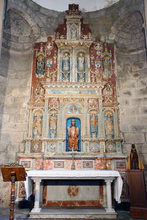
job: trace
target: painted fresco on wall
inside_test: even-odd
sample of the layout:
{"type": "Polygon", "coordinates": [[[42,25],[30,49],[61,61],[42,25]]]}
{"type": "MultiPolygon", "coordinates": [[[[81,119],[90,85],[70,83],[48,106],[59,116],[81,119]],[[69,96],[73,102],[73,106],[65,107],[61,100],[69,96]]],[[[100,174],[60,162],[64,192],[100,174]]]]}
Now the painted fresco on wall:
{"type": "Polygon", "coordinates": [[[68,118],[66,124],[66,150],[69,151],[80,151],[81,149],[81,122],[79,118],[68,118]]]}

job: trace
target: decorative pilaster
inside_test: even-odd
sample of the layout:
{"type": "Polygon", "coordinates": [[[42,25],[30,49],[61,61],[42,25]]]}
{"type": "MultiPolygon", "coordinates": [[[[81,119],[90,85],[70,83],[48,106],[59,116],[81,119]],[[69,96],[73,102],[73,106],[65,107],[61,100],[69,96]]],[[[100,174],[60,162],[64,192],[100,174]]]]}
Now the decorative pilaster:
{"type": "Polygon", "coordinates": [[[104,115],[102,109],[102,101],[103,100],[99,99],[99,113],[98,128],[98,135],[100,139],[105,137],[104,124],[104,115]]]}
{"type": "Polygon", "coordinates": [[[120,137],[119,133],[119,129],[118,116],[118,110],[116,107],[114,114],[114,129],[115,127],[114,132],[114,136],[115,138],[119,138],[120,137]]]}
{"type": "Polygon", "coordinates": [[[71,82],[77,82],[77,77],[76,70],[75,66],[76,68],[76,58],[75,53],[76,55],[75,50],[73,47],[72,54],[71,67],[71,82]]]}
{"type": "Polygon", "coordinates": [[[49,121],[48,116],[48,99],[46,99],[45,102],[44,110],[43,121],[43,137],[46,137],[47,139],[48,135],[48,129],[49,125],[48,127],[49,122],[48,124],[49,121]]]}
{"type": "Polygon", "coordinates": [[[57,134],[58,138],[62,138],[62,133],[63,135],[62,131],[63,133],[62,128],[62,118],[63,104],[63,99],[60,99],[60,105],[58,113],[57,127],[57,134]]]}
{"type": "Polygon", "coordinates": [[[85,135],[84,133],[85,137],[89,137],[90,132],[89,131],[88,126],[89,122],[88,124],[89,120],[86,119],[89,118],[88,111],[88,106],[87,99],[85,99],[84,106],[84,113],[85,127],[85,133],[84,131],[85,135]]]}

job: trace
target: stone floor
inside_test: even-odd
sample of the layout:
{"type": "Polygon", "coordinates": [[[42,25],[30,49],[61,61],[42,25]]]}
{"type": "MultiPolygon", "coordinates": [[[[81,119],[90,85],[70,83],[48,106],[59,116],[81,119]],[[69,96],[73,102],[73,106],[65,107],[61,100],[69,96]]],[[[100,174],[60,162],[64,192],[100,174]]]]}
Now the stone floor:
{"type": "MultiPolygon", "coordinates": [[[[29,219],[29,210],[27,209],[21,209],[15,208],[15,216],[14,220],[25,220],[29,219]]],[[[134,219],[130,217],[130,215],[129,211],[117,211],[117,220],[122,220],[120,219],[127,220],[144,220],[142,219],[134,219]]],[[[0,220],[8,220],[9,218],[9,209],[7,208],[0,208],[0,220]]],[[[50,220],[55,220],[55,218],[50,218],[50,220]]],[[[35,220],[37,218],[33,219],[35,220]]],[[[48,217],[47,219],[49,219],[48,217]]],[[[75,211],[76,213],[76,210],[75,211]]]]}

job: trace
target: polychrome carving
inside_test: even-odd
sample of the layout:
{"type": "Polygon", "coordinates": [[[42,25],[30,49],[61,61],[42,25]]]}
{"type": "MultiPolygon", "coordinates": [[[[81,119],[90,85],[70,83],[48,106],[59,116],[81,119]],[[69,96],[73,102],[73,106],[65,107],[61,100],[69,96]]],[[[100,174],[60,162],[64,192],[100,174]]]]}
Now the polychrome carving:
{"type": "Polygon", "coordinates": [[[81,122],[79,118],[68,118],[67,121],[67,132],[66,137],[67,137],[66,139],[67,151],[80,151],[81,137],[80,133],[81,127],[81,122]]]}
{"type": "Polygon", "coordinates": [[[108,111],[110,112],[105,113],[105,124],[104,122],[105,126],[105,135],[106,139],[113,139],[114,137],[114,120],[112,112],[108,111]]]}
{"type": "MultiPolygon", "coordinates": [[[[114,45],[106,42],[102,42],[97,39],[92,41],[92,33],[89,25],[84,23],[78,5],[71,4],[65,14],[65,22],[57,27],[54,35],[48,37],[45,42],[37,42],[34,46],[34,57],[32,77],[32,85],[31,98],[29,104],[30,117],[29,120],[29,132],[28,136],[34,140],[39,140],[45,144],[33,146],[26,141],[26,151],[32,150],[34,152],[38,152],[41,148],[48,154],[63,153],[67,151],[84,152],[85,154],[94,153],[102,154],[106,148],[106,140],[112,140],[117,143],[116,148],[118,148],[116,152],[120,154],[121,143],[119,139],[118,112],[118,106],[116,94],[116,82],[114,56],[114,45]]],[[[110,149],[108,153],[114,153],[110,149]]]]}

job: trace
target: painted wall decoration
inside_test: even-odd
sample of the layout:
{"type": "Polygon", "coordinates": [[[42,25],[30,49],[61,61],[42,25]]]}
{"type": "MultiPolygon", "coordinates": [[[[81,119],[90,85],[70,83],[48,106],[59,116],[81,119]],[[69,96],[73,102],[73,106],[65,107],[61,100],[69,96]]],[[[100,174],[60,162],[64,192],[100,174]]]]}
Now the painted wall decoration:
{"type": "Polygon", "coordinates": [[[53,97],[55,98],[49,98],[48,101],[48,108],[50,111],[56,109],[54,110],[58,111],[60,103],[59,98],[53,97]]]}
{"type": "Polygon", "coordinates": [[[100,153],[100,144],[95,142],[91,142],[89,146],[89,151],[95,153],[100,153]]]}
{"type": "Polygon", "coordinates": [[[56,143],[52,142],[49,142],[47,146],[47,150],[46,148],[47,153],[53,152],[52,153],[56,151],[56,143]]]}
{"type": "Polygon", "coordinates": [[[38,153],[42,151],[42,144],[41,140],[33,140],[31,144],[31,152],[34,153],[38,153]]]}
{"type": "Polygon", "coordinates": [[[78,104],[74,103],[72,104],[68,104],[68,106],[66,108],[66,112],[69,114],[81,114],[82,110],[81,111],[81,106],[78,104]]]}
{"type": "Polygon", "coordinates": [[[113,89],[111,84],[110,83],[106,83],[102,92],[103,94],[103,100],[106,106],[107,105],[111,105],[109,104],[113,103],[114,96],[113,95],[114,90],[113,89]]]}
{"type": "Polygon", "coordinates": [[[106,143],[106,152],[116,152],[116,146],[114,142],[110,142],[110,141],[106,143]]]}

